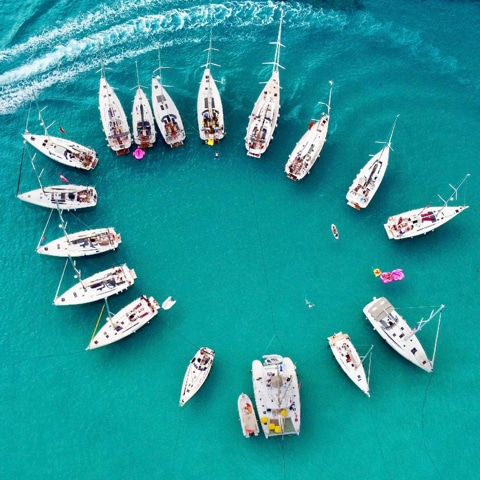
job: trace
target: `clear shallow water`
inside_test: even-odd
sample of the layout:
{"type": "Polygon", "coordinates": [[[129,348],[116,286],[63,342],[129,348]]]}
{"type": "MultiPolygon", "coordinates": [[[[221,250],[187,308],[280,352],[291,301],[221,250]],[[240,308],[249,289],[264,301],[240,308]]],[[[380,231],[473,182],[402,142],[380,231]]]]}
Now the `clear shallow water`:
{"type": "MultiPolygon", "coordinates": [[[[2,367],[2,478],[200,478],[331,478],[339,472],[358,479],[472,478],[480,466],[476,451],[478,372],[466,359],[479,356],[475,333],[478,278],[478,77],[478,3],[435,1],[418,3],[343,2],[244,2],[210,3],[171,1],[120,2],[117,6],[38,2],[20,10],[15,3],[2,4],[6,27],[0,45],[0,103],[3,162],[0,197],[4,234],[1,239],[3,321],[0,328],[2,367]],[[97,208],[69,217],[69,227],[114,225],[124,240],[117,252],[77,262],[85,276],[124,261],[139,274],[134,287],[109,302],[114,311],[143,293],[163,299],[172,294],[178,303],[130,338],[99,351],[85,352],[102,305],[56,308],[51,305],[63,268],[63,260],[38,256],[34,251],[49,213],[15,200],[24,129],[34,91],[49,123],[55,120],[75,141],[92,145],[99,153],[100,165],[91,173],[73,171],[36,156],[44,182],[57,183],[60,171],[72,182],[95,184],[100,196],[97,208]],[[97,109],[99,72],[102,58],[110,69],[106,74],[129,114],[136,84],[135,59],[139,65],[141,82],[148,87],[161,43],[165,80],[188,128],[185,147],[170,151],[159,142],[143,161],[115,156],[106,146],[97,109]],[[300,437],[243,439],[240,430],[235,401],[242,390],[251,395],[250,362],[270,352],[292,357],[302,384],[302,429],[300,437]],[[362,308],[372,297],[385,295],[412,324],[438,304],[445,303],[434,374],[430,376],[403,360],[384,344],[363,317],[362,308]],[[246,157],[243,142],[248,116],[271,67],[261,64],[272,60],[280,7],[284,9],[281,116],[274,139],[261,161],[246,157]],[[467,172],[472,175],[458,197],[471,208],[435,233],[403,243],[388,241],[382,225],[389,215],[435,202],[449,194],[448,183],[458,184],[467,172]],[[196,95],[212,24],[215,76],[220,82],[228,135],[216,149],[201,145],[195,131],[196,95]],[[330,131],[326,145],[310,176],[300,183],[289,182],[282,171],[289,153],[328,96],[328,80],[334,80],[330,131]],[[386,141],[395,115],[399,114],[388,171],[380,190],[366,212],[357,212],[345,205],[345,192],[360,168],[380,147],[375,141],[386,141]],[[348,332],[360,351],[374,344],[370,400],[342,375],[327,346],[326,337],[339,330],[348,332]],[[196,349],[206,344],[218,352],[210,378],[194,399],[181,409],[177,402],[185,368],[196,349]],[[384,286],[371,272],[373,268],[405,270],[406,280],[384,286]],[[341,238],[335,242],[329,229],[334,222],[341,238]],[[316,305],[308,310],[305,298],[316,305]]],[[[36,181],[27,164],[21,179],[21,190],[36,188],[36,181]]],[[[420,333],[428,352],[433,348],[435,328],[432,324],[420,333]]],[[[45,235],[50,239],[59,235],[53,221],[45,235]]],[[[41,131],[32,112],[28,129],[41,131]]],[[[64,282],[74,282],[70,271],[64,282]]]]}

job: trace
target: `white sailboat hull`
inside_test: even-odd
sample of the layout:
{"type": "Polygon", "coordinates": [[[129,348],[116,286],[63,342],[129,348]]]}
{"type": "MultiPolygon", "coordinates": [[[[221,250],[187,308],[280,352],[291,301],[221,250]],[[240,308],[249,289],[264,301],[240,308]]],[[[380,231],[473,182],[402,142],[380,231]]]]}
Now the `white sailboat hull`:
{"type": "Polygon", "coordinates": [[[245,146],[247,151],[247,155],[258,158],[266,151],[273,137],[273,134],[277,125],[277,120],[279,115],[280,103],[280,90],[279,71],[275,70],[256,101],[252,112],[250,116],[245,139],[245,146]]]}
{"type": "Polygon", "coordinates": [[[115,232],[113,227],[85,230],[64,236],[37,247],[37,253],[45,255],[60,257],[77,257],[88,256],[106,252],[111,250],[115,250],[121,242],[121,236],[115,232]]]}
{"type": "Polygon", "coordinates": [[[103,76],[100,80],[99,99],[99,107],[101,119],[107,142],[109,147],[119,155],[127,154],[132,143],[132,139],[126,115],[124,110],[117,96],[112,88],[103,76]]]}
{"type": "Polygon", "coordinates": [[[224,119],[223,108],[219,91],[209,68],[207,67],[204,71],[200,85],[197,98],[197,118],[200,138],[210,145],[219,142],[225,136],[224,125],[224,119]]]}
{"type": "Polygon", "coordinates": [[[372,157],[360,171],[354,180],[347,193],[346,197],[348,205],[358,210],[367,207],[373,198],[379,187],[384,177],[388,165],[390,148],[387,144],[382,150],[372,157]]]}
{"type": "Polygon", "coordinates": [[[389,217],[388,221],[384,226],[389,239],[399,240],[407,238],[411,238],[432,231],[451,220],[457,215],[468,208],[468,206],[462,206],[450,207],[447,206],[443,207],[426,207],[412,210],[396,215],[389,217]]]}
{"type": "Polygon", "coordinates": [[[47,208],[58,208],[61,210],[76,210],[95,206],[97,202],[97,193],[94,187],[83,186],[79,185],[67,184],[69,185],[62,185],[50,186],[17,195],[20,200],[39,206],[47,208]]]}
{"type": "Polygon", "coordinates": [[[160,307],[157,301],[152,297],[147,297],[144,295],[133,301],[123,308],[116,314],[112,318],[108,319],[104,326],[99,330],[86,349],[89,350],[102,347],[118,341],[134,333],[149,322],[152,318],[156,316],[160,307]]]}
{"type": "Polygon", "coordinates": [[[362,362],[349,336],[341,332],[339,332],[329,337],[328,336],[329,345],[336,360],[342,369],[352,382],[368,396],[370,396],[368,379],[362,362]]]}
{"type": "Polygon", "coordinates": [[[40,152],[51,159],[61,164],[85,170],[93,170],[96,166],[98,162],[97,153],[92,149],[66,139],[47,135],[38,135],[27,132],[22,134],[24,139],[40,152]]]}
{"type": "Polygon", "coordinates": [[[175,104],[166,90],[154,76],[152,79],[152,102],[154,115],[160,132],[166,144],[173,148],[182,145],[186,137],[185,131],[181,117],[175,104]]]}
{"type": "Polygon", "coordinates": [[[191,361],[186,371],[182,385],[179,406],[184,406],[186,402],[190,400],[199,390],[206,380],[212,367],[215,354],[214,351],[206,347],[201,347],[197,352],[191,361]]]}
{"type": "Polygon", "coordinates": [[[238,408],[241,426],[243,435],[247,438],[254,436],[258,436],[259,432],[259,428],[258,423],[253,404],[248,395],[242,393],[238,399],[238,408]]]}
{"type": "Polygon", "coordinates": [[[433,372],[433,367],[432,362],[427,356],[420,342],[413,331],[385,297],[381,297],[372,301],[364,307],[363,311],[375,330],[387,343],[392,348],[403,357],[415,365],[428,372],[433,372]]]}
{"type": "Polygon", "coordinates": [[[141,87],[138,87],[134,99],[132,113],[132,121],[134,141],[141,148],[148,148],[152,147],[156,140],[156,133],[154,121],[154,117],[151,106],[141,87]]]}
{"type": "Polygon", "coordinates": [[[54,300],[54,305],[58,306],[75,305],[84,304],[104,299],[121,292],[133,285],[134,281],[137,277],[135,271],[129,268],[126,264],[111,268],[93,275],[75,285],[54,300]]]}
{"type": "Polygon", "coordinates": [[[281,357],[277,355],[264,356],[264,364],[258,360],[254,360],[252,364],[252,377],[256,406],[262,428],[266,438],[300,433],[300,418],[301,410],[299,389],[295,364],[287,357],[281,357]],[[271,358],[278,359],[268,365],[271,358]]]}
{"type": "Polygon", "coordinates": [[[309,129],[305,133],[298,142],[290,155],[285,167],[285,172],[290,179],[294,181],[303,179],[310,171],[317,160],[325,143],[328,131],[329,121],[329,115],[325,115],[309,129]]]}

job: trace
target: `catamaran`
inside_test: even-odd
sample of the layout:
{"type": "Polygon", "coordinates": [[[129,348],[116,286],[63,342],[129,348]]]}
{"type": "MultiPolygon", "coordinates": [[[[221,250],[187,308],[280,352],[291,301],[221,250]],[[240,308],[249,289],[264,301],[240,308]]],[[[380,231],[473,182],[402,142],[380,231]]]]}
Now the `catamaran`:
{"type": "Polygon", "coordinates": [[[67,260],[53,304],[59,306],[84,304],[104,299],[121,292],[133,285],[134,281],[137,277],[135,271],[131,269],[125,264],[113,267],[95,274],[84,280],[81,279],[81,272],[77,269],[75,264],[70,257],[67,260]],[[69,260],[71,262],[80,281],[61,295],[57,295],[69,260]]]}
{"type": "MultiPolygon", "coordinates": [[[[44,127],[44,135],[30,133],[28,130],[28,120],[25,131],[22,135],[25,141],[29,143],[40,152],[51,159],[61,164],[85,170],[93,170],[96,166],[98,162],[97,153],[93,149],[64,138],[56,137],[50,135],[48,130],[55,122],[47,126],[42,116],[42,110],[37,105],[40,125],[44,127]]],[[[59,131],[64,132],[61,126],[59,131]]]]}
{"type": "Polygon", "coordinates": [[[170,296],[163,302],[161,308],[157,301],[152,297],[148,297],[143,295],[127,305],[116,314],[112,314],[109,309],[107,299],[104,300],[107,307],[108,315],[107,321],[103,327],[93,336],[86,350],[90,350],[102,347],[118,341],[130,335],[148,323],[153,318],[157,315],[160,309],[167,310],[171,308],[175,303],[170,296]]]}
{"type": "Polygon", "coordinates": [[[301,410],[299,389],[295,365],[290,358],[277,355],[265,355],[262,362],[255,359],[252,364],[252,378],[257,411],[259,415],[262,428],[266,438],[300,433],[300,416],[301,410]]]}
{"type": "Polygon", "coordinates": [[[212,34],[211,32],[208,52],[207,63],[201,67],[205,68],[200,84],[197,99],[197,117],[200,139],[209,145],[213,145],[217,143],[225,136],[224,123],[224,117],[223,108],[219,91],[210,70],[211,65],[220,66],[211,62],[211,50],[217,50],[212,48],[212,34]]]}
{"type": "Polygon", "coordinates": [[[449,184],[454,191],[454,194],[448,200],[444,200],[439,194],[438,196],[444,202],[444,206],[438,206],[434,207],[428,206],[421,208],[412,210],[395,215],[389,217],[388,221],[384,225],[388,238],[396,240],[410,238],[430,232],[449,221],[469,207],[467,206],[448,206],[449,200],[458,200],[458,190],[470,174],[468,174],[456,188],[449,184]]]}
{"type": "MultiPolygon", "coordinates": [[[[60,257],[73,257],[89,256],[113,250],[115,250],[121,242],[121,235],[117,233],[113,227],[101,228],[85,230],[69,234],[66,229],[67,225],[63,218],[61,211],[59,210],[60,223],[59,227],[63,230],[63,236],[47,243],[45,242],[46,238],[43,234],[36,250],[38,254],[60,257]]],[[[43,233],[45,233],[51,216],[51,213],[48,220],[43,233]]]]}
{"type": "Polygon", "coordinates": [[[182,385],[179,404],[182,406],[194,396],[205,382],[209,374],[212,367],[215,354],[213,350],[207,347],[201,347],[191,360],[189,365],[186,371],[182,385]]]}
{"type": "Polygon", "coordinates": [[[241,393],[238,399],[238,408],[241,426],[243,435],[247,438],[254,436],[258,436],[259,432],[259,428],[257,419],[253,405],[248,395],[241,393]]]}
{"type": "Polygon", "coordinates": [[[328,337],[329,345],[336,360],[346,374],[368,397],[370,397],[369,388],[369,373],[367,377],[364,367],[363,362],[371,352],[373,345],[365,355],[361,357],[354,346],[348,334],[339,332],[328,337]]]}
{"type": "Polygon", "coordinates": [[[172,148],[183,145],[186,135],[182,120],[179,112],[174,102],[165,88],[167,86],[162,83],[161,73],[161,69],[170,67],[162,67],[160,63],[160,51],[159,54],[159,68],[154,70],[159,72],[158,77],[152,76],[152,102],[154,115],[161,134],[166,144],[172,148]]]}
{"type": "Polygon", "coordinates": [[[245,146],[247,151],[247,155],[258,158],[266,151],[273,137],[279,115],[280,103],[280,85],[279,68],[285,68],[280,65],[280,47],[285,47],[281,43],[281,30],[283,19],[283,11],[282,13],[278,33],[277,42],[270,42],[276,45],[274,60],[273,62],[266,62],[266,64],[273,64],[272,74],[259,96],[254,105],[253,110],[249,118],[245,140],[245,146]]]}
{"type": "Polygon", "coordinates": [[[136,144],[143,149],[152,147],[156,140],[156,135],[153,112],[149,102],[140,84],[137,61],[136,63],[137,81],[136,91],[133,104],[132,113],[133,136],[136,144]]]}
{"type": "Polygon", "coordinates": [[[97,193],[94,187],[70,184],[71,183],[44,187],[40,178],[43,171],[38,174],[35,167],[34,161],[35,155],[31,158],[32,166],[40,186],[38,189],[23,193],[19,193],[20,182],[23,162],[23,152],[22,158],[16,196],[21,200],[35,205],[47,208],[57,208],[61,210],[73,210],[82,209],[95,206],[97,202],[97,193]]]}
{"type": "Polygon", "coordinates": [[[431,313],[429,318],[425,320],[421,319],[417,325],[411,330],[407,323],[394,308],[390,302],[384,297],[378,299],[374,297],[373,301],[369,303],[364,307],[363,311],[367,318],[381,337],[398,353],[412,363],[417,366],[428,372],[432,372],[433,368],[440,325],[440,317],[438,324],[433,355],[431,360],[429,359],[416,335],[424,325],[434,318],[444,308],[444,304],[431,313]]]}
{"type": "Polygon", "coordinates": [[[384,177],[388,165],[390,149],[392,150],[391,143],[397,120],[399,115],[397,115],[393,124],[389,138],[387,142],[377,142],[386,144],[378,153],[374,155],[360,171],[354,180],[347,193],[346,197],[348,205],[358,210],[367,207],[378,189],[384,177]]]}
{"type": "Polygon", "coordinates": [[[126,115],[117,95],[115,93],[113,89],[106,80],[103,67],[102,66],[99,93],[99,107],[101,119],[108,146],[119,155],[124,155],[129,153],[129,149],[132,143],[132,139],[126,115]]]}
{"type": "Polygon", "coordinates": [[[309,128],[300,139],[291,153],[285,166],[285,172],[290,179],[294,181],[301,180],[309,173],[319,156],[325,143],[328,131],[330,112],[332,88],[333,82],[330,80],[330,89],[328,103],[319,102],[327,107],[327,112],[321,115],[320,120],[311,122],[309,128]]]}

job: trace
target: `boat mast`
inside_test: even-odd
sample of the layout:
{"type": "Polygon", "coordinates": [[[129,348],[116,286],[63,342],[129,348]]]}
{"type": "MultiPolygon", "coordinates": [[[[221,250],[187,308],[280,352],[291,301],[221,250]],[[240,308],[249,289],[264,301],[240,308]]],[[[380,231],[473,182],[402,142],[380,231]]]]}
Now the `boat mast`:
{"type": "Polygon", "coordinates": [[[460,188],[470,175],[469,172],[455,189],[454,185],[449,184],[449,186],[453,189],[454,193],[450,196],[448,200],[443,199],[439,194],[438,197],[444,202],[444,206],[439,210],[441,211],[446,207],[447,207],[449,201],[457,200],[458,198],[458,191],[460,188]]]}
{"type": "Polygon", "coordinates": [[[438,314],[442,311],[445,306],[445,305],[442,304],[436,311],[432,311],[428,319],[423,319],[423,317],[411,331],[410,334],[406,335],[406,339],[418,332],[429,322],[438,314]]]}
{"type": "MultiPolygon", "coordinates": [[[[203,51],[208,51],[207,58],[207,63],[201,66],[209,70],[211,65],[218,66],[216,67],[221,67],[221,65],[217,64],[211,62],[211,51],[213,50],[217,51],[219,50],[212,47],[212,37],[213,27],[211,27],[210,33],[209,48],[203,51]]],[[[213,115],[212,102],[212,96],[211,83],[212,77],[210,74],[210,78],[208,82],[208,110],[209,116],[211,119],[213,115]]]]}
{"type": "Polygon", "coordinates": [[[328,103],[323,102],[319,102],[317,103],[322,104],[326,106],[327,108],[327,115],[331,114],[330,113],[331,98],[333,85],[333,81],[330,80],[329,82],[330,86],[329,96],[328,103]]]}
{"type": "Polygon", "coordinates": [[[69,237],[66,230],[67,223],[64,220],[60,209],[58,205],[58,202],[56,202],[56,207],[60,218],[60,222],[61,222],[59,226],[62,230],[69,245],[70,244],[71,244],[69,237]]]}
{"type": "Polygon", "coordinates": [[[271,64],[273,65],[272,70],[272,74],[276,72],[277,72],[279,67],[283,69],[284,69],[284,67],[280,65],[280,47],[285,47],[281,42],[281,32],[283,20],[283,16],[284,16],[283,10],[281,10],[281,15],[279,27],[278,34],[276,42],[268,42],[271,44],[276,45],[276,48],[273,62],[264,62],[264,64],[271,64]]]}
{"type": "Polygon", "coordinates": [[[159,67],[152,72],[154,73],[158,71],[159,72],[157,76],[156,77],[159,83],[161,88],[166,87],[171,87],[171,85],[163,85],[162,80],[161,70],[170,68],[171,67],[163,66],[161,64],[161,51],[160,53],[161,48],[159,46],[158,51],[158,61],[159,67]]]}

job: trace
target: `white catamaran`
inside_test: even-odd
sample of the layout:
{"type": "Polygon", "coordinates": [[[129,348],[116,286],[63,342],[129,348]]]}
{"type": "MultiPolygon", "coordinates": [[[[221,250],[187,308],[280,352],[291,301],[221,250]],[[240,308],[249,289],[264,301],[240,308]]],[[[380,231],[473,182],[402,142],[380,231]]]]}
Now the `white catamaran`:
{"type": "MultiPolygon", "coordinates": [[[[50,135],[48,130],[55,122],[47,126],[42,116],[42,111],[45,109],[40,110],[37,105],[40,124],[44,129],[44,135],[30,133],[27,126],[24,133],[22,135],[25,141],[29,143],[40,152],[51,159],[61,164],[85,170],[93,170],[96,166],[98,162],[97,153],[93,149],[64,138],[56,137],[50,135]]],[[[64,132],[63,128],[60,126],[60,131],[64,132]]]]}
{"type": "Polygon", "coordinates": [[[159,71],[158,77],[152,76],[152,102],[154,115],[161,134],[166,144],[170,146],[171,148],[181,146],[185,140],[186,134],[180,114],[174,102],[168,93],[162,81],[161,73],[161,69],[170,67],[162,67],[160,61],[160,51],[159,54],[159,67],[154,72],[159,71]]]}
{"type": "Polygon", "coordinates": [[[425,320],[422,318],[412,330],[405,321],[384,296],[378,299],[376,298],[364,307],[363,311],[367,318],[381,337],[398,353],[412,363],[417,366],[428,372],[433,372],[434,361],[440,325],[440,317],[438,324],[433,355],[430,360],[415,334],[425,325],[444,309],[444,305],[431,313],[429,318],[425,320]]]}
{"type": "MultiPolygon", "coordinates": [[[[59,209],[60,224],[59,226],[65,234],[61,237],[46,243],[46,238],[43,233],[36,250],[38,254],[60,257],[73,257],[89,256],[113,250],[115,250],[121,242],[121,235],[117,233],[113,227],[101,228],[85,230],[69,234],[66,229],[67,225],[63,218],[61,211],[59,209]]],[[[45,232],[49,222],[47,221],[44,231],[45,232]]]]}
{"type": "Polygon", "coordinates": [[[280,103],[280,83],[279,68],[285,68],[280,65],[280,47],[285,46],[281,44],[281,30],[283,19],[283,11],[282,14],[278,34],[277,41],[272,43],[276,45],[274,61],[265,63],[269,64],[273,64],[272,74],[259,96],[254,105],[253,110],[249,118],[245,140],[245,146],[247,151],[247,155],[258,158],[266,151],[273,137],[279,115],[280,103]]]}
{"type": "Polygon", "coordinates": [[[64,184],[44,187],[41,181],[41,175],[43,171],[38,174],[35,167],[34,160],[35,154],[31,159],[31,163],[39,184],[41,188],[23,193],[19,193],[20,182],[23,162],[23,152],[22,158],[16,196],[21,200],[35,205],[47,208],[57,208],[61,210],[73,210],[82,209],[95,206],[97,202],[97,193],[94,187],[78,185],[68,183],[64,184]]]}
{"type": "Polygon", "coordinates": [[[136,91],[133,103],[132,114],[133,137],[136,144],[143,149],[152,147],[156,140],[156,133],[152,109],[140,83],[137,63],[136,61],[137,84],[136,91]]]}
{"type": "Polygon", "coordinates": [[[160,309],[167,310],[171,308],[176,302],[169,297],[163,302],[161,307],[153,297],[148,297],[142,294],[142,296],[128,304],[116,314],[112,314],[109,309],[107,299],[105,299],[108,315],[107,321],[103,327],[93,336],[86,350],[90,350],[102,347],[118,341],[132,334],[145,325],[156,316],[160,309]]]}
{"type": "Polygon", "coordinates": [[[213,350],[207,347],[203,347],[198,350],[187,368],[182,385],[179,406],[184,406],[186,402],[190,400],[199,390],[206,380],[212,367],[215,354],[213,350]]]}
{"type": "Polygon", "coordinates": [[[212,34],[211,32],[208,52],[207,63],[201,67],[205,67],[203,75],[201,80],[197,98],[197,117],[200,139],[209,145],[213,145],[219,142],[225,136],[223,108],[219,91],[210,70],[211,65],[220,66],[211,62],[211,50],[217,50],[212,48],[212,34]]]}
{"type": "Polygon", "coordinates": [[[309,173],[319,156],[325,143],[328,131],[330,115],[331,98],[333,81],[330,81],[330,89],[328,103],[319,102],[327,107],[327,112],[323,114],[318,122],[312,121],[308,129],[301,138],[291,153],[285,166],[285,172],[290,179],[294,181],[303,179],[309,173]]]}
{"type": "Polygon", "coordinates": [[[301,414],[300,395],[295,365],[290,358],[277,355],[265,355],[262,362],[255,359],[252,364],[252,378],[256,405],[265,438],[300,433],[301,414]]]}
{"type": "Polygon", "coordinates": [[[374,155],[360,171],[354,180],[347,193],[346,197],[348,205],[358,210],[367,207],[377,191],[384,177],[388,165],[390,149],[392,151],[391,143],[397,120],[399,115],[397,115],[393,124],[389,138],[387,142],[377,142],[386,144],[378,153],[374,155]]]}
{"type": "Polygon", "coordinates": [[[132,143],[132,139],[129,126],[125,112],[118,98],[113,89],[106,80],[103,67],[101,71],[99,94],[99,107],[101,119],[107,142],[109,147],[119,155],[124,155],[128,154],[132,143]]]}
{"type": "Polygon", "coordinates": [[[439,198],[444,202],[444,206],[438,206],[434,207],[428,206],[421,208],[412,210],[395,215],[389,217],[388,221],[384,226],[389,239],[396,240],[415,237],[430,232],[454,218],[454,217],[468,208],[468,206],[448,206],[449,200],[458,200],[458,190],[470,174],[467,174],[457,188],[453,187],[450,183],[450,187],[454,190],[454,194],[447,200],[444,200],[439,194],[439,198]]]}
{"type": "Polygon", "coordinates": [[[371,362],[371,355],[370,355],[373,345],[363,357],[359,355],[348,334],[340,332],[328,337],[329,345],[335,358],[347,376],[370,398],[369,387],[370,366],[367,376],[364,368],[363,361],[369,356],[371,362]]]}
{"type": "Polygon", "coordinates": [[[77,269],[75,264],[70,257],[68,257],[53,304],[57,306],[75,305],[88,303],[104,299],[112,295],[117,294],[129,288],[137,277],[133,269],[128,268],[126,264],[113,267],[95,274],[84,280],[81,279],[81,272],[77,269]],[[58,294],[66,267],[70,260],[76,273],[76,277],[79,278],[79,282],[61,295],[58,294]]]}

